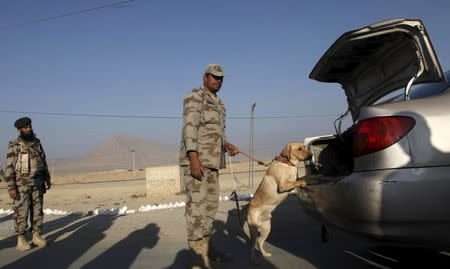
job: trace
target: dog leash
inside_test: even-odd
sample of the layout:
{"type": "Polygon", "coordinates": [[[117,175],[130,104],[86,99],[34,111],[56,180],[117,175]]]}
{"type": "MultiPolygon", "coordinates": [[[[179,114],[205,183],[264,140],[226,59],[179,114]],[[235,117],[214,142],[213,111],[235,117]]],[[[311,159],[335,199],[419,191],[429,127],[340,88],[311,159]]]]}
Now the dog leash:
{"type": "Polygon", "coordinates": [[[235,200],[237,211],[237,212],[239,223],[241,227],[242,228],[243,228],[243,224],[241,218],[240,209],[238,199],[237,191],[236,187],[236,183],[237,179],[235,177],[233,170],[231,159],[230,155],[228,155],[229,163],[230,167],[230,171],[233,178],[233,192],[230,194],[235,196],[235,200]]]}
{"type": "Polygon", "coordinates": [[[265,166],[269,166],[270,165],[262,161],[260,161],[256,159],[241,151],[239,151],[239,153],[247,157],[261,165],[265,166]]]}

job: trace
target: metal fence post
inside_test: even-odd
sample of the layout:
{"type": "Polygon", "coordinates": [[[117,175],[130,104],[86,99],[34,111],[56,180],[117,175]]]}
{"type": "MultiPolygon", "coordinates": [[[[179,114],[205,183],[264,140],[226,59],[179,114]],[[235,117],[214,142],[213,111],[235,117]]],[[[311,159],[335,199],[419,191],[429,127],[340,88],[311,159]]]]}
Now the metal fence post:
{"type": "MultiPolygon", "coordinates": [[[[249,154],[253,159],[254,151],[254,112],[256,104],[257,103],[253,103],[250,107],[251,108],[250,117],[250,135],[249,150],[249,154]]],[[[248,184],[250,188],[253,188],[253,173],[254,171],[253,162],[249,157],[249,184],[248,184]]]]}

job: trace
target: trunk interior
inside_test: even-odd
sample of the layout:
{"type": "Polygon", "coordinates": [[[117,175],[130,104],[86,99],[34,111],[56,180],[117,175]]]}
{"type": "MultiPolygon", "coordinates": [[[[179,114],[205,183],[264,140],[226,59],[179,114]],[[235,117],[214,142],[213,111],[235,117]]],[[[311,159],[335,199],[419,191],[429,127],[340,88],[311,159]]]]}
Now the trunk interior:
{"type": "Polygon", "coordinates": [[[353,172],[354,164],[352,153],[353,136],[352,133],[353,128],[348,128],[340,137],[335,135],[334,137],[320,138],[314,141],[309,145],[309,149],[312,153],[313,157],[307,166],[308,174],[313,175],[322,175],[326,177],[339,177],[348,175],[353,172]]]}

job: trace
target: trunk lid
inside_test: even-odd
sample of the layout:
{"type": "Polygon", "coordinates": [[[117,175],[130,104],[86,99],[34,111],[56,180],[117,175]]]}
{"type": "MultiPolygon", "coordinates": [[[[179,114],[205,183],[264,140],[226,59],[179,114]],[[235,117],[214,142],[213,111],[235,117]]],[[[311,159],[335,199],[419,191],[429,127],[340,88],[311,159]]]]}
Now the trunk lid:
{"type": "Polygon", "coordinates": [[[363,28],[345,33],[339,38],[334,43],[321,58],[308,77],[321,82],[336,82],[342,85],[348,100],[348,108],[352,115],[353,121],[357,121],[361,107],[370,105],[382,97],[411,83],[417,84],[431,82],[445,81],[445,76],[428,35],[421,20],[392,19],[367,26],[363,28]]]}

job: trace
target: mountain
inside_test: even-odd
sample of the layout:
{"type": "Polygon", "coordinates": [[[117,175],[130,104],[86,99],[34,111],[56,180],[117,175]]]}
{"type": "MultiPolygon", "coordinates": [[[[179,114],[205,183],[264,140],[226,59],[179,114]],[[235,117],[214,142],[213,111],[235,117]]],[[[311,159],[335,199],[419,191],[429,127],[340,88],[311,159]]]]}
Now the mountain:
{"type": "Polygon", "coordinates": [[[178,159],[178,152],[169,149],[162,145],[143,138],[127,135],[129,134],[115,134],[110,137],[91,151],[87,153],[81,158],[60,160],[56,160],[54,168],[56,173],[61,174],[86,172],[103,171],[119,169],[133,169],[133,150],[134,152],[134,161],[136,169],[142,169],[148,166],[172,164],[176,164],[178,159]]]}

